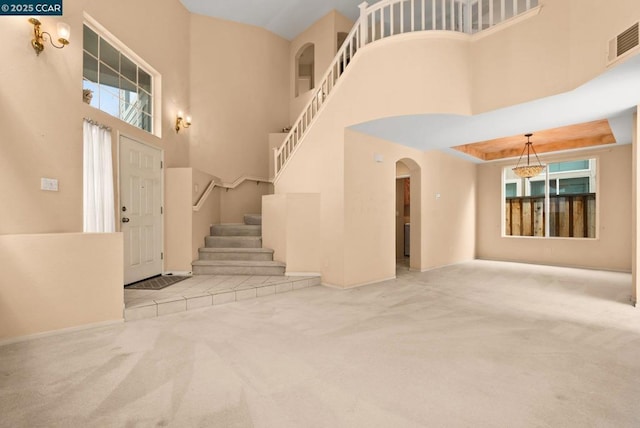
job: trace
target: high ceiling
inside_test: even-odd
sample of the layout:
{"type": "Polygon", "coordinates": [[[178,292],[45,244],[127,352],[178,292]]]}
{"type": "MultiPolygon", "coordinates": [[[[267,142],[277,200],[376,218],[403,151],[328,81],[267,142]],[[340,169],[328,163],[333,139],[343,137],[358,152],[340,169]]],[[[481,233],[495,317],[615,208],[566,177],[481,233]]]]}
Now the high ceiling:
{"type": "MultiPolygon", "coordinates": [[[[257,26],[264,28],[290,41],[319,19],[334,9],[355,22],[359,14],[358,5],[364,0],[180,0],[190,12],[257,26]]],[[[370,4],[377,1],[369,1],[370,4]]]]}
{"type": "MultiPolygon", "coordinates": [[[[421,150],[441,149],[476,162],[489,161],[491,156],[471,152],[481,146],[475,146],[466,151],[453,149],[454,146],[468,146],[480,142],[489,142],[488,146],[507,143],[504,137],[510,137],[514,147],[502,151],[497,158],[510,157],[524,141],[522,135],[531,132],[542,138],[541,132],[584,123],[606,120],[611,131],[604,144],[611,144],[611,137],[619,144],[631,143],[632,115],[640,101],[640,55],[635,55],[595,79],[572,91],[527,103],[472,116],[438,115],[416,115],[386,118],[356,125],[351,128],[361,132],[421,150]]],[[[191,12],[262,27],[287,39],[291,40],[319,19],[334,9],[355,21],[359,14],[358,5],[364,0],[180,0],[191,12]]],[[[593,135],[587,135],[582,138],[583,147],[598,145],[601,127],[593,127],[593,135]]],[[[575,141],[562,149],[580,148],[575,141]]],[[[485,143],[484,151],[490,151],[485,143]]]]}
{"type": "MultiPolygon", "coordinates": [[[[640,54],[636,54],[594,79],[571,91],[526,103],[471,116],[465,116],[438,114],[390,117],[359,124],[352,126],[354,130],[400,144],[422,150],[439,149],[475,162],[483,162],[481,158],[454,149],[452,147],[514,136],[524,143],[523,135],[573,125],[607,119],[617,144],[629,144],[632,140],[632,116],[640,102],[640,54]]],[[[594,137],[599,135],[598,129],[594,137]]]]}
{"type": "MultiPolygon", "coordinates": [[[[530,140],[533,148],[533,154],[578,149],[617,143],[613,134],[608,120],[604,119],[591,122],[538,131],[532,135],[530,140]]],[[[524,144],[527,140],[526,136],[520,135],[504,137],[485,141],[452,147],[454,149],[485,161],[516,157],[524,153],[524,144]]]]}

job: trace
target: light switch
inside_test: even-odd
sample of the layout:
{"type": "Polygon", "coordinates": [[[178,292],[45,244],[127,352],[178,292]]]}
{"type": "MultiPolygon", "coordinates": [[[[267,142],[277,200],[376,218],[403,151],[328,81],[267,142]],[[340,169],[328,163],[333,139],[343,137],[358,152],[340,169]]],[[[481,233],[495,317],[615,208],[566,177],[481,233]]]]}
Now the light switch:
{"type": "Polygon", "coordinates": [[[58,180],[53,178],[41,178],[41,190],[50,191],[58,191],[58,180]]]}

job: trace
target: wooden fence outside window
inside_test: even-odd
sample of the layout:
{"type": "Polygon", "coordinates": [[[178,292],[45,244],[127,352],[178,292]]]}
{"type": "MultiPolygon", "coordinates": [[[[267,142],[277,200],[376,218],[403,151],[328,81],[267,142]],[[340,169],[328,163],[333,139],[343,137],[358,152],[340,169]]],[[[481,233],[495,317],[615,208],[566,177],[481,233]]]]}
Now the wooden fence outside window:
{"type": "MultiPolygon", "coordinates": [[[[596,238],[596,193],[585,193],[584,194],[550,195],[549,230],[549,237],[565,237],[596,238]]],[[[531,196],[529,197],[507,197],[505,201],[505,234],[509,236],[545,236],[545,196],[531,196]]]]}

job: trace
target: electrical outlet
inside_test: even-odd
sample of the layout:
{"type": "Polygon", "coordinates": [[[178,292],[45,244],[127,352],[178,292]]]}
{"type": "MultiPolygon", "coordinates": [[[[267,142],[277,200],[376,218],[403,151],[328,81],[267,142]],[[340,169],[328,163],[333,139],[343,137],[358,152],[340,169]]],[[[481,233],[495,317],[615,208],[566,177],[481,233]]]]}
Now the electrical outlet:
{"type": "Polygon", "coordinates": [[[41,190],[50,191],[58,191],[58,180],[53,178],[41,178],[41,190]]]}

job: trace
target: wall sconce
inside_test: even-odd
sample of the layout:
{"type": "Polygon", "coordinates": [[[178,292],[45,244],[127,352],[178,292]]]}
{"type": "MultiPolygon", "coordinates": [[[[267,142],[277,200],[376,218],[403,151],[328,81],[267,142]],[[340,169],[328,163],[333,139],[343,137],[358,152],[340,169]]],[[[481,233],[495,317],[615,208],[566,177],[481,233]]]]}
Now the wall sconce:
{"type": "Polygon", "coordinates": [[[48,36],[48,39],[52,46],[58,49],[62,49],[69,44],[70,31],[70,27],[67,23],[60,22],[57,24],[58,42],[62,45],[57,46],[53,41],[50,33],[41,31],[41,22],[35,18],[30,18],[29,21],[34,27],[34,37],[31,42],[32,46],[38,56],[44,49],[45,35],[48,36]]]}
{"type": "Polygon", "coordinates": [[[180,110],[176,118],[176,122],[175,127],[176,132],[179,132],[181,128],[189,128],[191,125],[191,117],[187,115],[184,119],[183,114],[180,110]]]}

